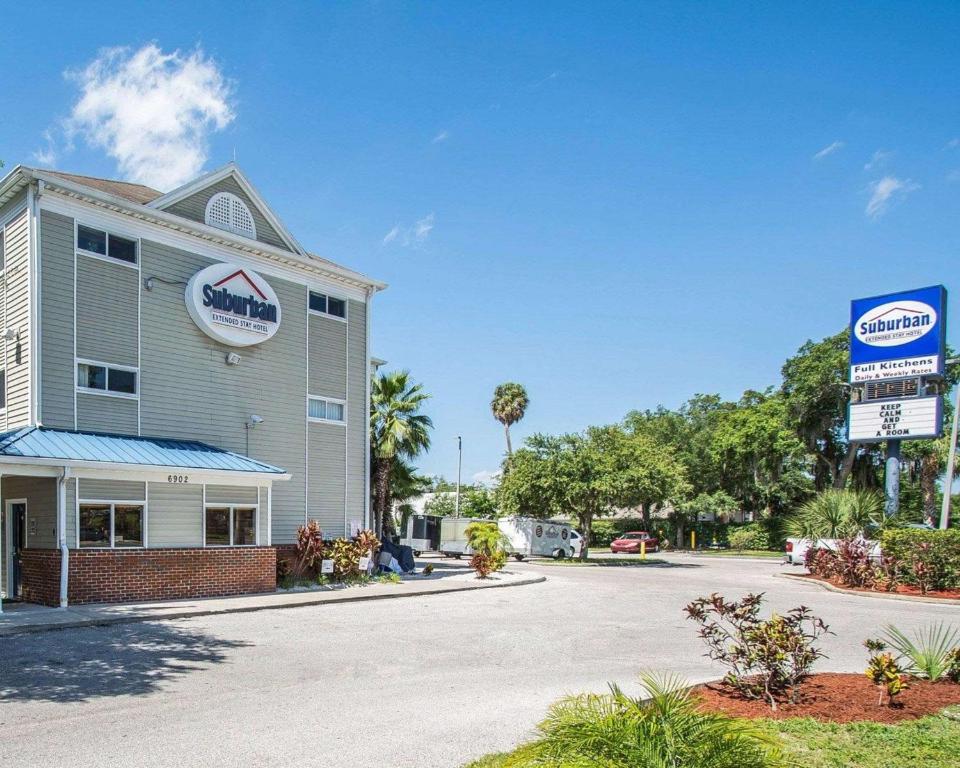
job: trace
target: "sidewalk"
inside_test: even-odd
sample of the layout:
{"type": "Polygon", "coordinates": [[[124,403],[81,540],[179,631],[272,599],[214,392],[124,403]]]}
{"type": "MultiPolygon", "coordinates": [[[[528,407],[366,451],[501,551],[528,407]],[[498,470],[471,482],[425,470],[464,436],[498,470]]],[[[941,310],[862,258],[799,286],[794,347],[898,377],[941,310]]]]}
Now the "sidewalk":
{"type": "Polygon", "coordinates": [[[281,592],[221,598],[210,598],[142,603],[77,605],[65,609],[51,608],[30,604],[5,604],[0,619],[0,637],[78,627],[173,619],[187,617],[333,604],[438,594],[483,589],[519,586],[543,582],[546,577],[503,571],[481,582],[467,569],[438,569],[431,577],[406,577],[402,583],[330,588],[315,591],[281,592]]]}

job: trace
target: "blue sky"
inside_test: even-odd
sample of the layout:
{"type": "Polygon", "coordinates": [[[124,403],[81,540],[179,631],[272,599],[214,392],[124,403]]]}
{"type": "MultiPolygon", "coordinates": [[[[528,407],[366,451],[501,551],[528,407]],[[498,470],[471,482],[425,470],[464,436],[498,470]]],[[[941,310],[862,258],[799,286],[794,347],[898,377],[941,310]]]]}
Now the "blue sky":
{"type": "Polygon", "coordinates": [[[236,158],[286,223],[311,250],[391,283],[375,302],[374,352],[395,367],[407,367],[433,393],[434,447],[421,468],[450,476],[456,472],[456,434],[464,435],[464,478],[497,469],[504,448],[501,429],[488,412],[492,388],[505,379],[525,383],[532,399],[527,418],[516,428],[515,444],[534,431],[558,432],[618,420],[630,409],[678,404],[697,391],[737,397],[742,390],[778,383],[781,362],[808,338],[819,338],[845,326],[850,298],[942,282],[947,285],[955,318],[960,225],[960,6],[954,3],[873,4],[437,3],[274,4],[268,13],[242,3],[192,3],[19,5],[7,7],[0,37],[7,109],[0,125],[0,154],[9,165],[47,160],[63,170],[115,177],[146,163],[140,145],[123,162],[96,120],[78,109],[85,70],[107,47],[129,47],[104,65],[118,67],[146,45],[200,64],[225,111],[196,120],[187,137],[205,170],[236,158]]]}

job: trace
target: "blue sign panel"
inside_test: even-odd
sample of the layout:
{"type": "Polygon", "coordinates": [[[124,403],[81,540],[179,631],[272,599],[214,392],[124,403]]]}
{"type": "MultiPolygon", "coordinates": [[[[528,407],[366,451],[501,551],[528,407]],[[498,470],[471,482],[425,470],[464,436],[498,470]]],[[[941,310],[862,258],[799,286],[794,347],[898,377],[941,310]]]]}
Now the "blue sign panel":
{"type": "Polygon", "coordinates": [[[946,322],[946,289],[939,285],[909,291],[856,300],[851,303],[851,325],[850,348],[851,382],[859,382],[924,375],[943,374],[946,322]]]}

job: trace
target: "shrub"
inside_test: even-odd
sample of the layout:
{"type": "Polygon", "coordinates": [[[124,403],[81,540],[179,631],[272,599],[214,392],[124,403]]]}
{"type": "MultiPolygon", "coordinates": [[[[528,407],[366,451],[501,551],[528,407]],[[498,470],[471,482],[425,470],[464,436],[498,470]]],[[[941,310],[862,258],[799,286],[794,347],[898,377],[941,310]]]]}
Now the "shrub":
{"type": "Polygon", "coordinates": [[[761,523],[755,522],[735,527],[731,526],[729,530],[728,539],[731,548],[738,550],[763,550],[770,549],[770,538],[769,531],[761,523]]]}
{"type": "Polygon", "coordinates": [[[809,676],[813,663],[824,655],[813,643],[829,631],[828,626],[805,606],[795,607],[782,616],[774,614],[769,619],[761,619],[759,614],[764,594],[749,594],[739,601],[726,602],[721,595],[715,593],[708,597],[702,597],[687,605],[685,610],[689,618],[698,623],[700,636],[708,646],[707,656],[729,668],[723,681],[744,698],[765,700],[775,711],[781,701],[796,702],[801,684],[809,676]]]}
{"type": "Polygon", "coordinates": [[[947,665],[946,678],[955,683],[960,683],[960,645],[950,651],[947,657],[947,665]]]}
{"type": "Polygon", "coordinates": [[[863,538],[852,538],[842,539],[837,543],[836,562],[836,575],[844,585],[859,588],[870,588],[874,586],[878,577],[878,568],[870,559],[871,546],[863,538]]]}
{"type": "Polygon", "coordinates": [[[940,591],[960,588],[960,529],[934,530],[901,528],[885,530],[881,534],[881,545],[887,569],[895,580],[918,587],[922,593],[932,590],[940,591]]]}
{"type": "Polygon", "coordinates": [[[722,714],[699,711],[697,701],[683,684],[673,678],[660,679],[644,674],[640,681],[648,696],[633,698],[611,684],[609,694],[583,694],[565,698],[551,706],[546,719],[538,727],[538,740],[515,751],[505,762],[506,768],[588,766],[602,766],[606,768],[635,768],[641,766],[688,766],[700,768],[764,768],[780,764],[780,755],[774,741],[750,721],[734,719],[722,714]]]}
{"type": "Polygon", "coordinates": [[[949,675],[954,659],[952,655],[960,642],[960,631],[941,622],[935,625],[930,625],[914,632],[912,639],[893,625],[886,625],[884,640],[899,654],[897,662],[908,661],[907,672],[934,681],[949,675]]]}
{"type": "Polygon", "coordinates": [[[318,573],[325,553],[325,549],[322,532],[317,521],[311,520],[306,525],[298,527],[297,534],[296,551],[297,557],[294,570],[296,578],[301,578],[311,574],[318,573]]]}
{"type": "Polygon", "coordinates": [[[835,577],[839,571],[839,559],[836,552],[823,548],[809,547],[805,554],[805,566],[812,575],[827,579],[831,579],[835,577]]]}
{"type": "Polygon", "coordinates": [[[612,541],[620,535],[616,525],[613,521],[605,520],[596,520],[592,522],[591,531],[591,547],[608,547],[612,541]]]}
{"type": "Polygon", "coordinates": [[[902,675],[902,671],[892,654],[888,653],[886,643],[880,640],[869,639],[863,644],[873,654],[868,661],[868,666],[865,674],[879,690],[878,706],[883,704],[884,692],[888,697],[889,705],[893,706],[894,698],[901,693],[905,685],[902,675]]]}
{"type": "Polygon", "coordinates": [[[870,526],[883,519],[883,497],[875,491],[855,491],[831,489],[823,492],[806,502],[787,522],[787,529],[790,535],[814,540],[824,538],[846,538],[859,536],[870,526]]]}
{"type": "Polygon", "coordinates": [[[479,578],[487,578],[491,573],[502,569],[506,561],[505,539],[496,523],[478,521],[468,525],[465,531],[468,544],[474,553],[471,559],[471,566],[476,572],[479,578]]]}

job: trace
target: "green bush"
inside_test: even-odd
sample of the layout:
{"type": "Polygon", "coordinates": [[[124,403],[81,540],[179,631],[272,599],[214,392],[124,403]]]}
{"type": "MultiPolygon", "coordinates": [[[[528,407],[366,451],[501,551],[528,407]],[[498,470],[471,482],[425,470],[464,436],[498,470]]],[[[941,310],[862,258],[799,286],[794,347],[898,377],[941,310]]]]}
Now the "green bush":
{"type": "Polygon", "coordinates": [[[728,535],[728,541],[731,548],[738,550],[765,550],[770,549],[770,535],[766,527],[757,521],[738,526],[731,526],[728,535]]]}
{"type": "Polygon", "coordinates": [[[887,572],[895,581],[918,587],[924,593],[929,590],[947,590],[960,588],[960,529],[930,530],[907,528],[887,529],[881,533],[881,546],[887,572]]]}
{"type": "Polygon", "coordinates": [[[565,768],[569,767],[638,768],[644,766],[688,766],[700,768],[765,768],[781,764],[781,757],[775,740],[764,734],[755,723],[699,710],[698,702],[685,685],[672,678],[657,678],[644,673],[641,683],[648,696],[632,698],[612,684],[608,694],[585,694],[570,696],[551,706],[546,719],[538,727],[538,739],[508,756],[503,764],[509,768],[565,768]]]}

